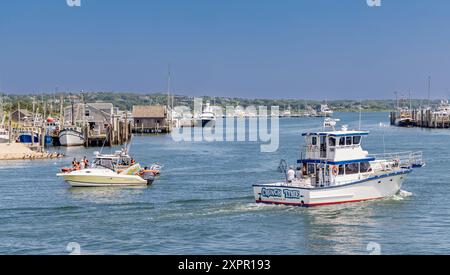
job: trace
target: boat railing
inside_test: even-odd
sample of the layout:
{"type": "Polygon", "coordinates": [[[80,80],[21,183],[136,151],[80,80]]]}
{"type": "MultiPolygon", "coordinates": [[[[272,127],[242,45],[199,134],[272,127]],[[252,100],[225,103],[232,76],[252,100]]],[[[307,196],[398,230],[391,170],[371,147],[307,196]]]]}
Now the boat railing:
{"type": "Polygon", "coordinates": [[[423,153],[422,151],[412,152],[414,151],[410,151],[406,152],[400,152],[392,153],[376,154],[370,155],[370,157],[374,157],[375,159],[380,160],[392,161],[398,163],[398,166],[402,168],[415,168],[422,167],[426,164],[425,163],[423,159],[423,153]]]}

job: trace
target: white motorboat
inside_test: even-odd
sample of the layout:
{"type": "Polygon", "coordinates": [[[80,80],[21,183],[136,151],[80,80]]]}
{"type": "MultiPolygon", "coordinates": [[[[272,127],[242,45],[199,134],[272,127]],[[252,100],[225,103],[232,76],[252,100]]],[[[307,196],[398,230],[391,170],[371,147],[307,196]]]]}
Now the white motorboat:
{"type": "Polygon", "coordinates": [[[116,186],[120,187],[127,186],[145,186],[153,184],[156,177],[160,173],[161,165],[152,165],[151,168],[143,168],[138,164],[134,164],[134,160],[124,151],[118,151],[114,154],[107,155],[96,152],[95,155],[96,156],[90,168],[79,170],[75,170],[68,168],[63,168],[61,173],[56,175],[62,178],[73,187],[111,187],[116,186]]]}
{"type": "Polygon", "coordinates": [[[65,181],[74,187],[101,187],[124,186],[145,186],[151,184],[150,182],[143,177],[137,174],[141,168],[138,163],[123,172],[118,174],[118,173],[111,169],[97,168],[92,168],[74,171],[66,174],[64,173],[57,175],[63,177],[65,181]]]}
{"type": "Polygon", "coordinates": [[[313,132],[303,134],[306,140],[303,156],[298,162],[299,166],[296,172],[291,168],[288,173],[285,165],[281,165],[286,175],[285,181],[271,184],[257,184],[253,186],[254,194],[257,203],[277,204],[301,206],[314,206],[355,202],[378,199],[394,196],[401,190],[402,184],[412,169],[424,166],[421,152],[412,152],[388,154],[382,156],[370,155],[360,147],[362,138],[370,134],[365,131],[350,131],[345,126],[339,131],[334,130],[335,120],[327,119],[324,126],[332,127],[332,131],[327,131],[313,132]]]}
{"type": "Polygon", "coordinates": [[[68,146],[66,147],[75,146],[81,146],[85,144],[85,139],[80,127],[66,127],[59,132],[59,141],[62,147],[63,146],[68,146]]]}

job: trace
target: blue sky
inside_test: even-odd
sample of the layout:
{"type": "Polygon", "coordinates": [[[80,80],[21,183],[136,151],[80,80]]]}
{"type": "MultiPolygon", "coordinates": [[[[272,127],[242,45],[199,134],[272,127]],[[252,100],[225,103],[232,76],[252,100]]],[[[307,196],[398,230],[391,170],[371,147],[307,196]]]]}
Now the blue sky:
{"type": "Polygon", "coordinates": [[[334,99],[393,98],[394,90],[406,95],[411,88],[414,97],[427,97],[427,79],[430,74],[433,79],[432,97],[437,98],[448,97],[450,89],[450,0],[383,0],[380,8],[369,8],[364,0],[123,0],[81,0],[81,8],[69,8],[64,0],[0,0],[0,90],[8,92],[32,92],[62,90],[156,92],[166,90],[167,66],[171,63],[174,91],[180,94],[198,95],[237,96],[255,98],[293,98],[334,99]]]}

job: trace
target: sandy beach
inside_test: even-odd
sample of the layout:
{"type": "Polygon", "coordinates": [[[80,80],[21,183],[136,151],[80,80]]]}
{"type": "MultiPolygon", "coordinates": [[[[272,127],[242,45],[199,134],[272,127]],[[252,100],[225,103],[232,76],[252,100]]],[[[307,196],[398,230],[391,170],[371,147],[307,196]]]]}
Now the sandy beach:
{"type": "Polygon", "coordinates": [[[0,160],[11,160],[34,159],[42,159],[55,158],[58,156],[57,155],[44,152],[45,153],[36,152],[32,150],[24,144],[17,143],[5,144],[0,144],[0,160]]]}

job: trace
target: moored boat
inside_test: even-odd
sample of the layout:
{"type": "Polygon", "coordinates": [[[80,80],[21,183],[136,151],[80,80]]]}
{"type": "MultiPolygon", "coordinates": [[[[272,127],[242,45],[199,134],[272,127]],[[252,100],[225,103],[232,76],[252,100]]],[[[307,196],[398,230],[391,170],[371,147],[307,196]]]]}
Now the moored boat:
{"type": "Polygon", "coordinates": [[[213,112],[209,102],[208,102],[199,117],[197,123],[198,126],[205,127],[215,127],[216,118],[214,112],[213,112]]]}
{"type": "MultiPolygon", "coordinates": [[[[370,132],[362,131],[351,131],[344,127],[340,130],[312,132],[303,134],[306,140],[303,157],[298,161],[299,166],[296,172],[292,166],[289,171],[283,170],[287,175],[284,182],[269,184],[257,184],[253,186],[254,195],[257,203],[277,204],[301,206],[314,206],[373,200],[394,196],[399,192],[406,177],[415,168],[424,166],[421,152],[395,153],[381,156],[371,155],[362,149],[361,142],[363,137],[368,136],[370,132]]],[[[335,123],[328,119],[328,126],[334,127],[335,123]]]]}
{"type": "Polygon", "coordinates": [[[62,147],[63,146],[69,147],[72,146],[80,146],[84,145],[85,141],[84,135],[83,134],[81,130],[81,128],[75,127],[69,127],[62,129],[59,133],[59,141],[62,147]]]}

